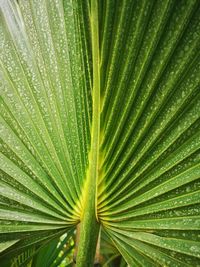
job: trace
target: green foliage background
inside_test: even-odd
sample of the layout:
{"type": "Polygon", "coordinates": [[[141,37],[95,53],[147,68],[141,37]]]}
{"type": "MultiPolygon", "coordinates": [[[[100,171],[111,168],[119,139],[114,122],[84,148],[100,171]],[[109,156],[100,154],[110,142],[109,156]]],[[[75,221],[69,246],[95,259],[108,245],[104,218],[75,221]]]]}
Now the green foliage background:
{"type": "MultiPolygon", "coordinates": [[[[27,252],[27,262],[41,246],[47,251],[58,244],[60,235],[68,233],[67,238],[74,233],[75,228],[81,221],[82,229],[87,229],[85,238],[81,229],[81,241],[92,238],[93,225],[100,225],[108,253],[102,248],[105,260],[110,260],[107,266],[112,266],[112,259],[121,254],[129,266],[200,266],[200,245],[199,241],[200,219],[200,178],[200,1],[196,0],[84,0],[21,0],[17,1],[0,0],[0,48],[1,128],[0,133],[1,148],[0,161],[1,167],[0,190],[0,255],[2,264],[6,264],[6,260],[27,252]]],[[[36,267],[41,266],[39,261],[42,254],[38,254],[38,258],[32,259],[32,263],[38,260],[36,267]]]]}

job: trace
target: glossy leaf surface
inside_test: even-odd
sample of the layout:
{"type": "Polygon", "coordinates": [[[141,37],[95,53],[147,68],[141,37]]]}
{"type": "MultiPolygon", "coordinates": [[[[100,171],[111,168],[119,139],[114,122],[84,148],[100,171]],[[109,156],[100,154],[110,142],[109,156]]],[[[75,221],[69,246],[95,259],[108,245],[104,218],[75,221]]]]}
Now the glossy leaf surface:
{"type": "Polygon", "coordinates": [[[22,251],[30,244],[41,244],[73,229],[80,221],[89,230],[85,232],[85,240],[92,224],[99,224],[130,266],[198,266],[200,259],[199,241],[200,219],[200,69],[200,4],[198,0],[149,1],[131,0],[118,1],[76,0],[40,0],[20,1],[2,0],[0,4],[0,22],[1,132],[0,223],[0,249],[2,257],[22,251]]]}

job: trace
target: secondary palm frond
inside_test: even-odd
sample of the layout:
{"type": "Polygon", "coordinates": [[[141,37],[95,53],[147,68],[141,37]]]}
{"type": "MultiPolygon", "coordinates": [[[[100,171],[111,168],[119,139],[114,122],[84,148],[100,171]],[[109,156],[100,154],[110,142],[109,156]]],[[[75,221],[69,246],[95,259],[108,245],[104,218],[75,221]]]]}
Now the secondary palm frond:
{"type": "Polygon", "coordinates": [[[1,136],[0,223],[0,249],[2,257],[18,255],[32,246],[40,246],[64,233],[71,231],[80,223],[80,241],[77,258],[77,266],[90,266],[93,262],[100,225],[103,233],[118,248],[116,254],[121,253],[129,266],[198,266],[200,259],[200,242],[199,238],[200,222],[200,191],[199,187],[200,177],[200,8],[199,0],[133,0],[88,0],[84,1],[78,0],[36,0],[20,1],[2,0],[0,4],[0,22],[1,136]]]}

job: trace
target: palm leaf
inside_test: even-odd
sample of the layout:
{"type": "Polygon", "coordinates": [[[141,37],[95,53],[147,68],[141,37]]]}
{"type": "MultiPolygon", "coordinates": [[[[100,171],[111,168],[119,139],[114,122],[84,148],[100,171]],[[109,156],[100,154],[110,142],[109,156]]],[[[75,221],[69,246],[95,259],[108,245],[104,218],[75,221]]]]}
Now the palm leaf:
{"type": "Polygon", "coordinates": [[[200,196],[199,192],[200,168],[200,5],[198,0],[149,1],[143,0],[105,1],[89,0],[49,1],[38,0],[22,1],[1,0],[0,5],[0,46],[1,104],[1,148],[0,211],[0,249],[2,258],[18,255],[32,246],[40,246],[57,237],[74,229],[80,223],[80,238],[78,246],[77,266],[92,266],[100,227],[119,252],[130,266],[198,266],[200,260],[199,239],[200,221],[199,210],[200,196]]]}

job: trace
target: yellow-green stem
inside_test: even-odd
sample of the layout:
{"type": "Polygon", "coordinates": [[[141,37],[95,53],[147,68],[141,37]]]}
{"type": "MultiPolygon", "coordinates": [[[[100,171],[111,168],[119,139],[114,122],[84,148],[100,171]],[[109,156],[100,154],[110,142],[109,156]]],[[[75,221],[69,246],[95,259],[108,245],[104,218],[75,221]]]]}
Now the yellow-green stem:
{"type": "Polygon", "coordinates": [[[97,0],[91,0],[91,18],[92,40],[93,74],[93,113],[91,135],[91,148],[89,158],[89,168],[87,173],[86,184],[84,189],[85,191],[83,195],[84,207],[80,227],[80,236],[77,257],[77,267],[88,267],[93,266],[100,226],[97,220],[96,211],[97,184],[98,175],[99,157],[99,144],[100,122],[100,85],[99,62],[99,44],[98,21],[98,4],[97,0]]]}

